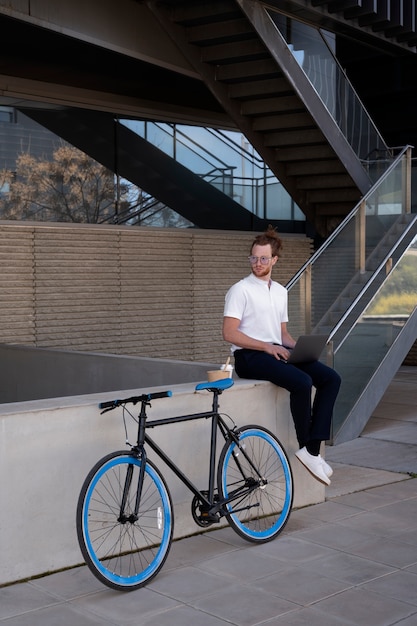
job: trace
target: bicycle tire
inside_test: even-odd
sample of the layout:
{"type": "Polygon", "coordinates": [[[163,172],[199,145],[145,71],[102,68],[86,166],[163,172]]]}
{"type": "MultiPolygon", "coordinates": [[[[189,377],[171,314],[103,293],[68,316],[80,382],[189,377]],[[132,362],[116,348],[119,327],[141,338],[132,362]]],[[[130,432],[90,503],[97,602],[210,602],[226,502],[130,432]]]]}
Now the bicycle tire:
{"type": "Polygon", "coordinates": [[[278,439],[267,429],[254,425],[248,425],[238,429],[239,445],[232,441],[226,442],[219,457],[217,480],[220,499],[227,499],[234,493],[245,489],[252,480],[254,485],[259,482],[259,474],[266,482],[256,487],[249,493],[243,493],[225,506],[227,520],[236,533],[247,540],[258,543],[264,543],[273,539],[282,531],[290,515],[293,499],[293,480],[291,468],[285,451],[278,439]]]}
{"type": "Polygon", "coordinates": [[[127,452],[121,451],[110,454],[101,459],[91,470],[85,480],[80,493],[77,508],[76,522],[79,545],[87,566],[98,579],[110,588],[118,590],[134,590],[143,586],[156,576],[165,562],[171,546],[174,520],[171,496],[164,479],[155,465],[147,459],[145,470],[144,481],[137,520],[128,520],[120,521],[121,502],[127,473],[130,467],[132,476],[126,501],[125,513],[127,517],[134,512],[139,472],[142,461],[127,452]]]}

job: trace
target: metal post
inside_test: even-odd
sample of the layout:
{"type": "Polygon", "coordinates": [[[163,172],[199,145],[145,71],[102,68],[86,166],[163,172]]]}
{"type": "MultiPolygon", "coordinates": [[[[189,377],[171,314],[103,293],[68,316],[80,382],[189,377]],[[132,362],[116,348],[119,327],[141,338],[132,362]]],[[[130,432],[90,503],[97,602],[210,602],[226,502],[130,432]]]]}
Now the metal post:
{"type": "Polygon", "coordinates": [[[311,285],[312,279],[311,275],[312,271],[311,269],[311,265],[308,265],[305,272],[305,320],[306,334],[310,334],[312,329],[312,317],[311,306],[312,290],[311,285]]]}
{"type": "Polygon", "coordinates": [[[412,164],[412,147],[410,146],[407,148],[405,160],[406,161],[405,176],[405,196],[404,200],[405,204],[405,213],[407,214],[411,213],[411,186],[412,164]]]}
{"type": "Polygon", "coordinates": [[[366,253],[366,201],[362,199],[357,216],[356,223],[355,250],[355,256],[356,260],[355,264],[360,273],[364,273],[365,269],[366,253]]]}

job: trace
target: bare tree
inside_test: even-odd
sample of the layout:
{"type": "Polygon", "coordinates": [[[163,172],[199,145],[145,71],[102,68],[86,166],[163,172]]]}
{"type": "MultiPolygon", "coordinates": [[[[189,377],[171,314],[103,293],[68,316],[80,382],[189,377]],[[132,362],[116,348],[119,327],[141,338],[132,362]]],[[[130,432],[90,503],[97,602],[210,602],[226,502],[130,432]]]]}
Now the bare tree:
{"type": "Polygon", "coordinates": [[[0,218],[5,219],[87,223],[123,223],[131,225],[165,226],[184,227],[191,225],[188,221],[125,179],[116,179],[113,173],[84,153],[76,148],[67,144],[62,144],[53,153],[51,160],[37,158],[26,152],[19,155],[16,161],[16,172],[6,170],[0,171],[0,218]]]}
{"type": "Polygon", "coordinates": [[[6,171],[0,172],[0,185],[3,181],[0,203],[0,214],[3,219],[25,219],[45,221],[78,222],[95,223],[114,213],[114,177],[111,171],[107,169],[76,148],[68,145],[61,145],[54,151],[52,160],[40,160],[27,153],[20,154],[16,161],[16,173],[6,171]]]}

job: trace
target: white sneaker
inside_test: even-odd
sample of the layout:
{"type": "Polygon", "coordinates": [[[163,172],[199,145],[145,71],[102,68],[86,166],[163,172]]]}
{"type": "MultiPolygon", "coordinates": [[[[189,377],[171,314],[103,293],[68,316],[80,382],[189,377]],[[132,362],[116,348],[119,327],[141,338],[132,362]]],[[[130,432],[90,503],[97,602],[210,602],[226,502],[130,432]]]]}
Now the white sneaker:
{"type": "Polygon", "coordinates": [[[304,446],[294,454],[298,459],[310,472],[315,478],[326,485],[330,485],[331,481],[326,474],[322,463],[323,459],[319,456],[315,456],[310,454],[304,446]]]}
{"type": "Polygon", "coordinates": [[[330,478],[333,474],[333,470],[331,466],[327,463],[323,457],[319,454],[319,457],[321,460],[324,471],[327,477],[330,478]]]}

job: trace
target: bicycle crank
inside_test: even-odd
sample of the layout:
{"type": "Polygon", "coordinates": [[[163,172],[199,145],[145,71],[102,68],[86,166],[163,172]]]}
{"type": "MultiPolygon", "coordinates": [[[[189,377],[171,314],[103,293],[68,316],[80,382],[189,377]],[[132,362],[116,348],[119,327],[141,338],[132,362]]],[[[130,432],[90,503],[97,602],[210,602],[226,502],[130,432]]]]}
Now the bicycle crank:
{"type": "MultiPolygon", "coordinates": [[[[203,502],[195,495],[191,504],[191,508],[192,516],[197,525],[201,527],[205,528],[215,523],[219,523],[220,519],[217,514],[211,514],[208,506],[203,502]]],[[[214,497],[215,501],[219,499],[217,496],[214,497]]]]}

